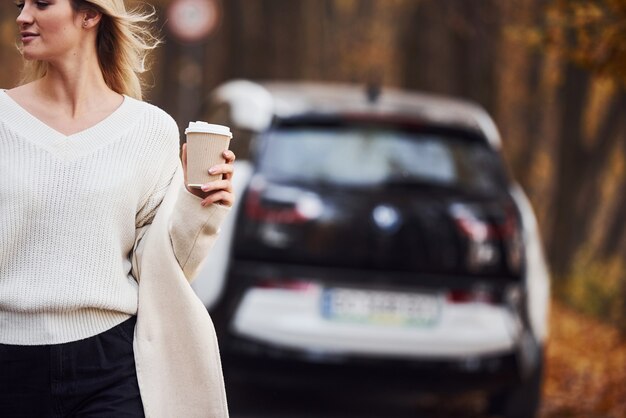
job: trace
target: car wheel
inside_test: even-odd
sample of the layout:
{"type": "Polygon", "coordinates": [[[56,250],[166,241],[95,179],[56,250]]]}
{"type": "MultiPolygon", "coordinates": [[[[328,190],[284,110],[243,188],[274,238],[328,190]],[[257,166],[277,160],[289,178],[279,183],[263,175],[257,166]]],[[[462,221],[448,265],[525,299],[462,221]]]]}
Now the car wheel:
{"type": "Polygon", "coordinates": [[[543,355],[540,359],[534,371],[524,380],[517,385],[505,391],[494,394],[489,400],[489,410],[490,414],[506,418],[533,418],[537,416],[538,410],[540,405],[543,376],[543,355]]]}

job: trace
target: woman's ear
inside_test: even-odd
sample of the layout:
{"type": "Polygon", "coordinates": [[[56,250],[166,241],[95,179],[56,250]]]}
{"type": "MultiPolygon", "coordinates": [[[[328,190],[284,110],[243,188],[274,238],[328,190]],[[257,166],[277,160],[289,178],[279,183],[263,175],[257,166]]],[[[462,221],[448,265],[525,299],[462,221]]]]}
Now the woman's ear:
{"type": "Polygon", "coordinates": [[[86,9],[88,10],[83,11],[83,16],[82,25],[83,29],[89,29],[93,28],[97,26],[101,19],[102,15],[101,13],[95,10],[91,9],[86,9]]]}

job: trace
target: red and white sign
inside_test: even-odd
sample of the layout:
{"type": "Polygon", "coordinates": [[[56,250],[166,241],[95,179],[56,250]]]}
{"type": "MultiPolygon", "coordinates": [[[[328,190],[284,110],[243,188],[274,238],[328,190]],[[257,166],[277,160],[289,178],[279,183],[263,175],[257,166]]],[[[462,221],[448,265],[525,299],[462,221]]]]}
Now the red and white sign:
{"type": "Polygon", "coordinates": [[[219,9],[216,0],[174,0],[170,5],[167,11],[167,25],[172,34],[184,42],[196,42],[205,38],[217,27],[219,20],[219,9]]]}

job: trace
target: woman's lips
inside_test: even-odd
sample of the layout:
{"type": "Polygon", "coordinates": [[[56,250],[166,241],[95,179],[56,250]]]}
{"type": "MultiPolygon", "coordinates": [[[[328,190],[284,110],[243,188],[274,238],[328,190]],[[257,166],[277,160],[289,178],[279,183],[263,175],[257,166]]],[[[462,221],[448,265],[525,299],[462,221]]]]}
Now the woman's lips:
{"type": "Polygon", "coordinates": [[[24,32],[26,33],[21,33],[21,39],[23,43],[28,43],[40,35],[34,33],[24,32]]]}

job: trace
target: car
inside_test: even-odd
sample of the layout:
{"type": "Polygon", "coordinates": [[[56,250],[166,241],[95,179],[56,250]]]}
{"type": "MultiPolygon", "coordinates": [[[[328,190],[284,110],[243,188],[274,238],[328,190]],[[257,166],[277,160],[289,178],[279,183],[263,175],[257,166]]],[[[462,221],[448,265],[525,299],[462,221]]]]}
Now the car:
{"type": "Polygon", "coordinates": [[[212,291],[199,293],[212,315],[218,333],[227,382],[237,378],[253,382],[352,388],[384,382],[384,387],[423,390],[479,390],[487,396],[490,412],[509,418],[535,417],[540,403],[548,325],[550,283],[536,219],[527,197],[505,167],[498,130],[488,113],[478,105],[461,100],[395,89],[331,83],[231,80],[213,90],[205,110],[208,121],[232,126],[240,166],[236,190],[239,200],[212,262],[207,262],[197,282],[212,282],[212,291]]]}

